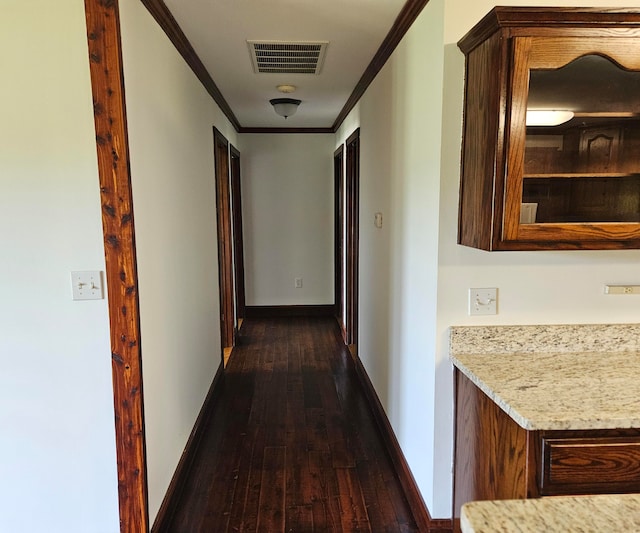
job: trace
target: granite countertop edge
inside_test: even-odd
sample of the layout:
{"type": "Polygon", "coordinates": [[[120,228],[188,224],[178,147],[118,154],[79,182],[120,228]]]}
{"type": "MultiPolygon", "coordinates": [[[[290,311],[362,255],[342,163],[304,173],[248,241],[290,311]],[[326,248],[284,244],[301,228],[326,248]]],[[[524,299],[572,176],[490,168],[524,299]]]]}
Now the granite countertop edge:
{"type": "Polygon", "coordinates": [[[505,533],[524,533],[544,531],[551,533],[571,531],[589,532],[612,531],[638,531],[640,527],[640,494],[608,494],[606,495],[558,496],[532,499],[470,502],[462,506],[460,524],[462,533],[492,533],[498,531],[505,533]]]}
{"type": "MultiPolygon", "coordinates": [[[[519,413],[491,387],[481,379],[470,369],[455,356],[450,356],[450,359],[455,367],[459,369],[462,373],[494,402],[521,427],[527,430],[534,430],[541,429],[539,425],[530,420],[519,413]]],[[[559,428],[546,427],[543,429],[557,429],[559,428]]],[[[542,423],[544,427],[550,425],[542,423]]]]}
{"type": "Polygon", "coordinates": [[[493,401],[512,419],[525,430],[579,430],[640,428],[640,385],[629,378],[640,373],[640,325],[636,324],[614,325],[530,326],[452,327],[449,359],[455,367],[493,401]]]}
{"type": "MultiPolygon", "coordinates": [[[[610,413],[595,415],[588,410],[576,407],[566,410],[553,397],[551,400],[553,408],[549,407],[540,410],[532,409],[528,410],[517,398],[509,397],[509,392],[513,397],[513,391],[506,390],[502,391],[501,383],[489,383],[477,375],[470,365],[454,355],[450,355],[450,360],[454,366],[495,403],[513,420],[521,427],[529,431],[620,429],[640,428],[640,398],[637,406],[630,410],[626,409],[623,413],[614,414],[610,413]]],[[[484,354],[477,357],[478,365],[482,365],[482,359],[488,356],[484,354]]],[[[516,354],[498,354],[492,357],[502,357],[507,358],[516,354]]],[[[461,358],[476,357],[471,354],[460,354],[461,358]]],[[[582,403],[578,398],[576,404],[582,403]]],[[[566,357],[572,354],[561,354],[566,357]]],[[[578,357],[585,354],[574,354],[578,357]]],[[[640,354],[633,355],[640,358],[640,354]]],[[[593,391],[586,389],[589,393],[593,391]]]]}

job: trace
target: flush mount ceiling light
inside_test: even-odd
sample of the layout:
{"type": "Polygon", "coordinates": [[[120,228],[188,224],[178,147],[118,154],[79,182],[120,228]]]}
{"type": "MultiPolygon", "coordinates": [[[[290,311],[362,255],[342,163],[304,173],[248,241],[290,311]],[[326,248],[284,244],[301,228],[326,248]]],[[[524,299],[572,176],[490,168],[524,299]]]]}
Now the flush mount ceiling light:
{"type": "Polygon", "coordinates": [[[301,102],[301,100],[294,99],[290,98],[277,98],[275,99],[271,99],[270,102],[273,107],[275,112],[286,119],[288,117],[293,115],[296,111],[301,102]]]}
{"type": "Polygon", "coordinates": [[[526,113],[526,126],[556,126],[569,121],[574,117],[574,112],[567,110],[534,110],[528,109],[526,113]]]}

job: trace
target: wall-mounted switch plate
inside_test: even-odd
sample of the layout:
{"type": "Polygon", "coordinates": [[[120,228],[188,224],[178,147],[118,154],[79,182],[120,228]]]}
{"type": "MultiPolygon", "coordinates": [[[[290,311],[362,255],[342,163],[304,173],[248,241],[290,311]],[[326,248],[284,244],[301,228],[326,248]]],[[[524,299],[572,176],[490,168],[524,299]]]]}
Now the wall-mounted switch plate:
{"type": "Polygon", "coordinates": [[[469,288],[469,315],[493,315],[497,314],[497,288],[469,288]]]}
{"type": "Polygon", "coordinates": [[[104,299],[102,272],[100,271],[73,271],[71,274],[73,300],[89,300],[104,299]]]}

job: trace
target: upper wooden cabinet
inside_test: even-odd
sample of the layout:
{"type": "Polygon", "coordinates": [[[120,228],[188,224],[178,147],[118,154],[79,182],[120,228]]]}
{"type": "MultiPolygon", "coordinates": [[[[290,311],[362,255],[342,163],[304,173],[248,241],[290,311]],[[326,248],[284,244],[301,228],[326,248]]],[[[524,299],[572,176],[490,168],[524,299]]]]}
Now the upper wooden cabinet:
{"type": "Polygon", "coordinates": [[[486,250],[598,249],[640,248],[640,9],[516,8],[496,7],[457,44],[466,56],[464,125],[458,243],[486,250]]]}

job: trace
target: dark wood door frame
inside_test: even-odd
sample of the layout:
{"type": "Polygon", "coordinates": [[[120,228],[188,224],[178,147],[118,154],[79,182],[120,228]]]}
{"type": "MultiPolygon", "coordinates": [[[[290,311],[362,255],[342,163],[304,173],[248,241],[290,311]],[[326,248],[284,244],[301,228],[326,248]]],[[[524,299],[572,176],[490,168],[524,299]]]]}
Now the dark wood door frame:
{"type": "Polygon", "coordinates": [[[346,258],[346,299],[345,303],[346,311],[346,337],[345,341],[350,347],[353,353],[357,352],[358,332],[358,308],[359,286],[359,175],[360,143],[359,139],[360,129],[358,128],[348,138],[346,142],[346,191],[345,198],[346,220],[346,244],[345,248],[346,258]]]}
{"type": "Polygon", "coordinates": [[[344,147],[342,144],[334,153],[334,312],[344,336],[345,336],[345,327],[343,314],[344,304],[343,263],[344,265],[344,147]]]}
{"type": "Polygon", "coordinates": [[[232,233],[229,159],[229,144],[226,138],[214,127],[214,144],[215,168],[217,228],[220,301],[220,320],[221,344],[223,361],[226,365],[230,350],[233,346],[235,322],[234,307],[232,233]]]}
{"type": "Polygon", "coordinates": [[[146,533],[149,528],[144,417],[137,268],[126,112],[119,21],[119,6],[117,0],[85,0],[85,4],[90,74],[92,90],[105,257],[111,344],[120,527],[120,531],[146,533]]]}
{"type": "Polygon", "coordinates": [[[230,146],[231,166],[231,199],[233,219],[233,231],[235,286],[236,322],[239,327],[245,316],[245,308],[246,306],[245,295],[244,262],[243,241],[242,203],[241,198],[241,176],[240,153],[233,145],[230,146]]]}

